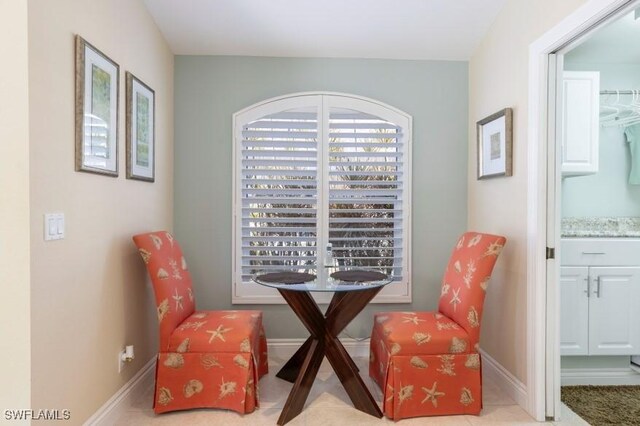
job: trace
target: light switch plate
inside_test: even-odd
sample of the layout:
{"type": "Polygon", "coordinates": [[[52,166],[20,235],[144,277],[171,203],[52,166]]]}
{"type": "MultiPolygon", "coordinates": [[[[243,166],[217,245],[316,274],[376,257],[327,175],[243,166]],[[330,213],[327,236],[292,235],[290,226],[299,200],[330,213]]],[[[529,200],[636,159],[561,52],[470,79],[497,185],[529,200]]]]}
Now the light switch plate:
{"type": "Polygon", "coordinates": [[[65,234],[65,219],[63,213],[46,213],[44,216],[44,240],[47,241],[63,239],[65,234]]]}

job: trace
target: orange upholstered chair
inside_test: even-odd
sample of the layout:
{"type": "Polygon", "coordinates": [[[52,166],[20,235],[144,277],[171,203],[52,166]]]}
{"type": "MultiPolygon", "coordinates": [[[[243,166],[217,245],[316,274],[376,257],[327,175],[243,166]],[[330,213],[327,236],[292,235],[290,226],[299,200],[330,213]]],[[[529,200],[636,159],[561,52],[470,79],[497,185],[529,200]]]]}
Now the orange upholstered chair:
{"type": "Polygon", "coordinates": [[[155,294],[160,333],[159,337],[160,347],[156,365],[156,381],[154,407],[156,413],[194,408],[222,408],[244,413],[252,412],[258,405],[258,379],[267,373],[267,350],[261,311],[196,311],[190,273],[178,243],[167,231],[135,235],[133,239],[143,259],[153,283],[155,294]]]}
{"type": "Polygon", "coordinates": [[[437,312],[385,312],[375,314],[370,347],[370,359],[369,374],[383,391],[383,411],[386,416],[395,420],[410,417],[461,414],[479,414],[482,407],[481,362],[478,346],[485,291],[496,260],[506,241],[505,237],[471,232],[462,235],[454,249],[445,273],[437,312]]]}

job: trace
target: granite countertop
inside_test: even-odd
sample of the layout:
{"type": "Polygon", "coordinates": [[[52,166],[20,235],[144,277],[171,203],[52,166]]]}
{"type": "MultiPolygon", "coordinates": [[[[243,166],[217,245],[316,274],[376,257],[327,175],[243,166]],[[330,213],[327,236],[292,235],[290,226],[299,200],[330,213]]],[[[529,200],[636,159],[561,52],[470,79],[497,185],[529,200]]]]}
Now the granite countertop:
{"type": "Polygon", "coordinates": [[[640,217],[569,217],[561,219],[561,237],[584,237],[603,238],[610,237],[614,238],[619,237],[621,238],[640,237],[640,217]]]}

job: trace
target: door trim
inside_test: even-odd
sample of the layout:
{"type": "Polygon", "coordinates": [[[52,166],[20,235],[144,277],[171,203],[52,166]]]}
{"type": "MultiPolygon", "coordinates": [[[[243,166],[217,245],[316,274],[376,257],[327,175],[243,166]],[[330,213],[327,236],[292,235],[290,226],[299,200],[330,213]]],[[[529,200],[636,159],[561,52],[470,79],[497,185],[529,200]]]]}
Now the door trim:
{"type": "MultiPolygon", "coordinates": [[[[554,152],[556,144],[553,132],[549,132],[547,118],[550,102],[555,102],[554,98],[549,99],[549,55],[576,42],[604,23],[618,16],[640,2],[639,0],[590,0],[567,17],[529,46],[528,129],[528,182],[527,201],[528,205],[527,226],[527,337],[527,382],[528,403],[526,408],[530,415],[538,421],[544,421],[546,417],[546,382],[549,378],[551,383],[559,383],[555,365],[548,366],[545,361],[547,344],[546,322],[551,321],[557,330],[558,317],[558,306],[547,306],[547,285],[555,291],[558,276],[553,276],[547,284],[547,262],[545,254],[547,245],[547,213],[548,209],[547,194],[548,183],[554,186],[555,182],[548,182],[547,173],[547,164],[549,151],[554,152]]],[[[559,407],[554,405],[549,411],[555,419],[559,419],[559,407]]],[[[554,353],[559,354],[559,341],[553,341],[554,353]]],[[[560,390],[555,388],[554,393],[560,390]]]]}

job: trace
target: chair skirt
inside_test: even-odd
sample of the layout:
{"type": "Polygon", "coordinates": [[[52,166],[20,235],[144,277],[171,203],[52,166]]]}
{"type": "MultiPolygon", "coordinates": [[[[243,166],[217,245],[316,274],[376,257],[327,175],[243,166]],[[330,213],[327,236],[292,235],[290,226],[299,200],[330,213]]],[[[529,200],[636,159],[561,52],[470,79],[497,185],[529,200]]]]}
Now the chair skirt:
{"type": "Polygon", "coordinates": [[[157,357],[156,372],[156,383],[154,399],[154,409],[156,413],[197,408],[216,408],[232,410],[241,413],[252,413],[259,404],[258,393],[259,395],[258,380],[268,372],[266,337],[260,326],[259,341],[251,346],[256,349],[248,352],[160,352],[157,357]]]}
{"type": "Polygon", "coordinates": [[[391,354],[381,340],[383,336],[374,329],[371,340],[369,374],[382,390],[383,396],[383,413],[389,418],[396,420],[412,417],[464,414],[478,415],[482,408],[481,362],[479,352],[453,354],[391,354]]]}

